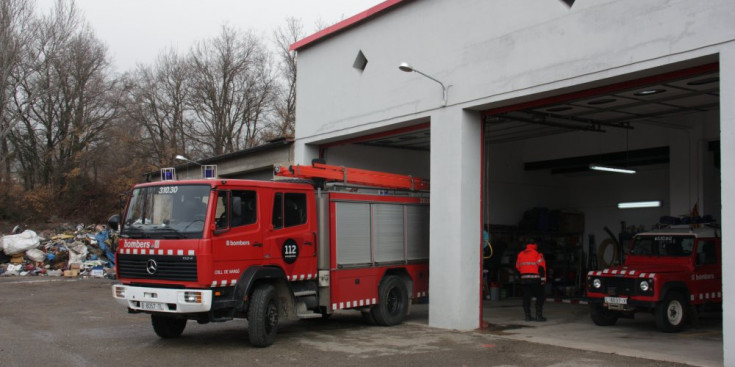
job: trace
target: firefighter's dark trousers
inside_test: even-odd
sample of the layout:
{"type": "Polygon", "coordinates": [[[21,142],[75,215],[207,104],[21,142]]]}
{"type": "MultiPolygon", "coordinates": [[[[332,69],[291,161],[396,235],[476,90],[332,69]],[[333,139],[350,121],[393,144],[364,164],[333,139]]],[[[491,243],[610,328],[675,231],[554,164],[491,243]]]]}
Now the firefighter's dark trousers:
{"type": "Polygon", "coordinates": [[[543,310],[543,305],[545,300],[545,296],[544,287],[540,279],[522,279],[521,281],[523,296],[523,309],[525,314],[527,315],[531,314],[531,301],[532,297],[536,297],[536,313],[540,315],[543,310]]]}

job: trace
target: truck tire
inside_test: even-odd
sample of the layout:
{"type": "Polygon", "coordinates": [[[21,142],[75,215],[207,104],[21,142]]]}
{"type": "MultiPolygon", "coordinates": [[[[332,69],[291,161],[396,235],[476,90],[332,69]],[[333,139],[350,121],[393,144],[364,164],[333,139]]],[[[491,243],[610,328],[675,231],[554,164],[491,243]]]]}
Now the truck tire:
{"type": "Polygon", "coordinates": [[[620,315],[619,312],[606,309],[602,304],[598,303],[590,303],[590,314],[591,318],[596,325],[601,326],[611,326],[615,325],[620,315]]]}
{"type": "Polygon", "coordinates": [[[402,278],[394,275],[389,275],[384,278],[379,287],[378,300],[378,304],[371,309],[372,316],[377,324],[383,326],[390,326],[400,324],[405,318],[407,314],[409,298],[406,285],[402,278]]]}
{"type": "Polygon", "coordinates": [[[657,326],[662,332],[678,332],[683,329],[687,320],[687,311],[688,305],[683,295],[680,292],[672,291],[667,293],[663,301],[658,304],[655,309],[654,314],[657,326]]]}
{"type": "Polygon", "coordinates": [[[185,328],[187,320],[183,318],[176,318],[167,316],[159,315],[151,315],[151,322],[154,330],[157,335],[162,338],[166,339],[171,338],[175,338],[180,336],[185,328]]]}
{"type": "Polygon", "coordinates": [[[274,341],[277,333],[278,325],[278,304],[275,286],[268,284],[258,286],[253,292],[248,312],[248,332],[250,343],[256,347],[266,347],[271,345],[274,341]]]}

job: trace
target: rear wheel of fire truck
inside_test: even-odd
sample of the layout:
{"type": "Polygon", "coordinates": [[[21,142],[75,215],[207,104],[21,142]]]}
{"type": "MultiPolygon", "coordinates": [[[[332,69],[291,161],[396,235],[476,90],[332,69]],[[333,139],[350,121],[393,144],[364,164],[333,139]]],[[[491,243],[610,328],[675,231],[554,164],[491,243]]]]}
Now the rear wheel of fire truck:
{"type": "Polygon", "coordinates": [[[187,320],[183,318],[176,318],[160,315],[151,315],[151,320],[153,328],[155,332],[159,337],[164,338],[175,338],[180,336],[185,328],[187,320]]]}
{"type": "Polygon", "coordinates": [[[407,289],[405,282],[400,277],[393,275],[389,275],[384,278],[379,288],[379,295],[378,304],[374,306],[371,311],[373,318],[378,325],[389,326],[399,324],[404,320],[407,314],[409,301],[407,289]]]}
{"type": "Polygon", "coordinates": [[[254,346],[259,347],[265,347],[273,344],[277,333],[278,325],[278,306],[275,287],[269,284],[265,284],[257,287],[252,294],[250,306],[248,312],[248,331],[250,343],[254,346]]]}
{"type": "Polygon", "coordinates": [[[617,311],[612,311],[605,308],[602,304],[598,303],[590,303],[590,314],[591,318],[596,325],[601,326],[613,326],[617,321],[620,315],[617,311]]]}
{"type": "Polygon", "coordinates": [[[684,297],[680,292],[673,291],[668,293],[662,302],[657,305],[654,314],[657,326],[662,332],[677,332],[683,329],[686,321],[687,307],[688,307],[684,297]]]}

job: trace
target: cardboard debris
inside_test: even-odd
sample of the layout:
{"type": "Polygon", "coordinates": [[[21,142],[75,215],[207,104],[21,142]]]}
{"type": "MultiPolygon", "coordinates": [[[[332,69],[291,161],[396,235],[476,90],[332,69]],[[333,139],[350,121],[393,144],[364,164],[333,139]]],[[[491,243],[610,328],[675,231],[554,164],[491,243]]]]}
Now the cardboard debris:
{"type": "Polygon", "coordinates": [[[39,234],[30,230],[26,230],[20,233],[18,225],[12,232],[16,234],[0,235],[2,246],[0,250],[0,276],[35,276],[94,277],[115,278],[114,262],[117,245],[117,234],[110,230],[105,225],[77,226],[67,226],[55,232],[45,231],[39,234]]]}

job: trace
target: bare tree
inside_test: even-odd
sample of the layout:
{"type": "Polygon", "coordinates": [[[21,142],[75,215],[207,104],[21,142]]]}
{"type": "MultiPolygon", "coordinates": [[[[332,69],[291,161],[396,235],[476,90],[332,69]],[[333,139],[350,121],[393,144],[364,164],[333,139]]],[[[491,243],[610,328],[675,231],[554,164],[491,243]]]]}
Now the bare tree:
{"type": "Polygon", "coordinates": [[[296,59],[297,53],[289,49],[291,45],[304,37],[301,21],[295,18],[287,18],[285,25],[278,28],[274,31],[274,38],[277,56],[279,60],[280,84],[276,91],[276,97],[274,103],[274,120],[269,124],[269,128],[267,132],[267,138],[270,139],[281,137],[293,137],[295,132],[295,112],[297,68],[296,59]]]}
{"type": "Polygon", "coordinates": [[[273,96],[274,80],[269,64],[269,56],[259,39],[251,33],[243,33],[225,25],[217,38],[199,43],[192,49],[190,60],[192,68],[191,89],[189,104],[196,118],[199,142],[207,148],[205,153],[217,155],[257,145],[263,121],[268,111],[273,96]]]}
{"type": "Polygon", "coordinates": [[[12,108],[11,104],[19,76],[23,53],[30,42],[34,24],[32,3],[28,0],[0,0],[0,151],[2,155],[4,177],[10,177],[11,171],[11,161],[9,145],[6,139],[11,129],[15,126],[17,119],[12,108]]]}
{"type": "Polygon", "coordinates": [[[187,154],[190,140],[189,135],[192,128],[191,112],[187,110],[186,102],[190,93],[191,66],[172,49],[159,55],[156,63],[152,67],[144,66],[139,66],[130,82],[130,98],[127,108],[127,114],[131,121],[141,124],[144,132],[139,142],[152,152],[152,163],[159,166],[169,164],[176,154],[187,154]]]}
{"type": "Polygon", "coordinates": [[[49,15],[43,17],[31,48],[31,53],[24,66],[28,72],[23,78],[15,95],[15,103],[22,124],[12,131],[10,139],[17,151],[26,188],[30,189],[38,184],[49,185],[54,193],[66,187],[67,179],[78,176],[84,172],[84,158],[89,149],[99,142],[106,125],[115,117],[118,110],[118,91],[114,82],[109,80],[106,47],[97,39],[81,17],[73,3],[59,0],[49,15]]]}

